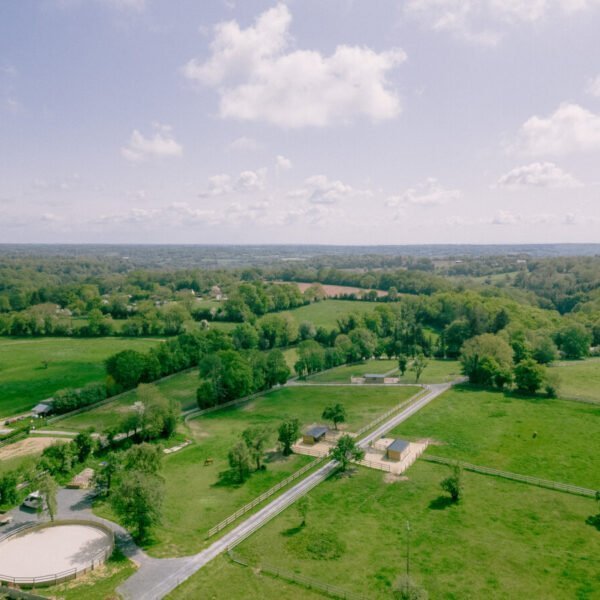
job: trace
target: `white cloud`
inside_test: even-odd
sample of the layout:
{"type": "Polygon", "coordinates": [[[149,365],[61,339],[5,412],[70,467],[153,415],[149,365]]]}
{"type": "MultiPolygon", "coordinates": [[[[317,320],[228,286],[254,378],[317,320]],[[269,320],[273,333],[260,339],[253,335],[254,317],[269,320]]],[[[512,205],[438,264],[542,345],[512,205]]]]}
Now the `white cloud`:
{"type": "Polygon", "coordinates": [[[279,154],[276,158],[276,165],[279,169],[284,170],[288,170],[292,168],[292,164],[291,160],[279,154]]]}
{"type": "Polygon", "coordinates": [[[311,204],[320,205],[334,204],[344,199],[360,195],[372,195],[368,190],[357,190],[339,180],[330,180],[324,175],[316,175],[306,179],[302,188],[292,190],[287,194],[288,198],[307,201],[311,204]]]}
{"type": "Polygon", "coordinates": [[[243,136],[238,138],[229,144],[228,149],[238,151],[254,151],[260,148],[260,144],[254,139],[243,136]]]}
{"type": "Polygon", "coordinates": [[[520,220],[519,216],[515,215],[509,211],[503,210],[499,210],[494,216],[490,222],[494,225],[514,225],[520,220]]]}
{"type": "Polygon", "coordinates": [[[121,148],[121,154],[124,158],[133,162],[141,162],[153,158],[157,158],[180,157],[183,153],[183,147],[173,138],[172,127],[156,123],[152,125],[155,133],[147,138],[137,130],[134,130],[127,145],[121,148]]]}
{"type": "Polygon", "coordinates": [[[591,95],[595,97],[600,98],[600,74],[594,78],[589,78],[586,88],[586,92],[591,95]]]}
{"type": "Polygon", "coordinates": [[[347,122],[359,116],[364,116],[376,121],[396,117],[400,111],[400,102],[397,95],[390,87],[386,74],[407,59],[405,54],[400,48],[378,53],[367,47],[338,46],[330,57],[313,50],[289,50],[291,15],[287,6],[281,3],[258,16],[254,25],[242,30],[235,20],[216,25],[209,60],[192,59],[181,69],[187,78],[217,89],[220,96],[220,115],[224,118],[233,118],[250,121],[263,121],[286,128],[295,128],[307,126],[326,126],[334,123],[347,122]]]}
{"type": "Polygon", "coordinates": [[[146,7],[146,0],[101,0],[102,3],[109,5],[120,10],[132,10],[142,12],[146,7]]]}
{"type": "Polygon", "coordinates": [[[535,162],[528,165],[515,168],[502,176],[498,179],[497,186],[506,188],[511,190],[535,187],[544,188],[569,188],[580,187],[582,184],[572,175],[564,171],[554,163],[550,162],[535,162]]]}
{"type": "Polygon", "coordinates": [[[407,0],[405,4],[405,14],[416,18],[435,31],[448,32],[466,41],[491,46],[498,44],[501,40],[507,27],[522,24],[531,24],[546,20],[552,16],[563,16],[600,6],[599,0],[407,0]]]}
{"type": "Polygon", "coordinates": [[[221,196],[235,192],[250,193],[264,190],[266,183],[267,169],[263,168],[254,171],[250,170],[242,171],[235,179],[227,174],[218,174],[210,177],[207,191],[199,193],[200,197],[217,196],[221,196]]]}
{"type": "Polygon", "coordinates": [[[425,182],[414,187],[409,188],[400,194],[388,197],[386,201],[386,205],[392,207],[405,207],[409,205],[426,206],[437,206],[446,204],[452,201],[458,200],[463,196],[459,189],[447,189],[441,186],[435,178],[428,178],[425,182]]]}
{"type": "Polygon", "coordinates": [[[565,155],[570,153],[600,150],[600,116],[576,104],[562,103],[555,112],[548,117],[533,116],[522,125],[516,142],[508,151],[532,155],[565,155]]]}

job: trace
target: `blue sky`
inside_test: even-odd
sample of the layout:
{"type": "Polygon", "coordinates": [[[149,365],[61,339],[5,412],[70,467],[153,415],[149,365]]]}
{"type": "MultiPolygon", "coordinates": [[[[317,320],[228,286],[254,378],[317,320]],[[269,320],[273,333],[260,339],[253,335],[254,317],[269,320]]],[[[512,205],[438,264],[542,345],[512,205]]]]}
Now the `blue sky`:
{"type": "Polygon", "coordinates": [[[0,5],[0,242],[310,243],[354,244],[563,242],[600,242],[600,0],[289,0],[285,2],[254,0],[20,0],[0,5]]]}

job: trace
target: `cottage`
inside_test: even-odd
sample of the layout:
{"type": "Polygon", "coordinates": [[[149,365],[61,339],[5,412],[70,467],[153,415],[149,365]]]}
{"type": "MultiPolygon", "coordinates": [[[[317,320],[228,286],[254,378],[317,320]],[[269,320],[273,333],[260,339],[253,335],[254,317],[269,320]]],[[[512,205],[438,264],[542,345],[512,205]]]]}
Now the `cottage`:
{"type": "Polygon", "coordinates": [[[406,457],[408,453],[409,449],[409,442],[400,439],[396,439],[387,447],[386,454],[388,459],[395,461],[400,461],[406,457]]]}
{"type": "Polygon", "coordinates": [[[328,431],[328,427],[324,426],[314,426],[307,430],[303,435],[303,444],[313,445],[317,443],[322,440],[328,431]]]}

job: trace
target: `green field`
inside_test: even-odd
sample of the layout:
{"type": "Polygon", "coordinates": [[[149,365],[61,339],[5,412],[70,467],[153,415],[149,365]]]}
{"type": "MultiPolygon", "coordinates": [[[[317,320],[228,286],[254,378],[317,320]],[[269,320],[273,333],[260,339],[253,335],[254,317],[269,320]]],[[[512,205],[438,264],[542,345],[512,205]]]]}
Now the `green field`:
{"type": "MultiPolygon", "coordinates": [[[[359,467],[351,477],[332,477],[310,492],[311,504],[305,528],[299,527],[300,518],[293,505],[240,545],[235,551],[252,564],[274,566],[372,598],[390,598],[393,581],[405,572],[406,548],[406,521],[411,523],[411,576],[427,590],[431,599],[528,598],[596,598],[600,585],[600,535],[584,520],[597,510],[593,500],[470,473],[464,473],[464,498],[458,505],[448,505],[438,484],[450,471],[445,467],[419,462],[409,470],[409,481],[384,484],[384,473],[359,467]]],[[[237,582],[221,578],[221,586],[211,597],[221,599],[236,597],[237,582]]],[[[183,589],[193,589],[197,574],[183,589]]],[[[269,590],[263,597],[276,599],[277,595],[269,590]]],[[[301,597],[302,588],[297,587],[297,597],[301,597]]]]}
{"type": "Polygon", "coordinates": [[[337,327],[337,319],[341,316],[353,313],[364,314],[373,311],[376,305],[375,303],[362,301],[352,301],[328,299],[323,301],[314,303],[291,310],[286,313],[294,317],[298,324],[304,321],[312,322],[317,328],[321,326],[329,329],[337,327]]]}
{"type": "Polygon", "coordinates": [[[94,381],[101,381],[105,378],[104,360],[111,355],[122,350],[129,349],[146,350],[159,343],[158,339],[109,337],[88,339],[54,338],[16,339],[0,338],[0,415],[7,416],[20,413],[31,408],[39,401],[52,396],[56,391],[68,387],[79,387],[94,381]],[[43,364],[43,360],[48,362],[47,369],[43,364]]]}
{"type": "MultiPolygon", "coordinates": [[[[398,368],[397,360],[373,359],[354,365],[344,365],[310,377],[307,382],[332,383],[350,383],[351,376],[361,376],[367,373],[381,374],[386,373],[398,368]]],[[[460,365],[459,361],[429,360],[428,365],[421,376],[420,383],[441,383],[455,380],[460,377],[460,365]]],[[[407,371],[404,376],[400,378],[400,383],[415,383],[415,374],[411,371],[407,371]]],[[[400,375],[396,370],[390,375],[396,377],[400,375]]]]}
{"type": "MultiPolygon", "coordinates": [[[[298,418],[303,426],[319,421],[324,407],[329,403],[342,402],[348,413],[347,429],[356,429],[414,394],[415,388],[378,389],[314,388],[287,388],[275,391],[241,406],[210,413],[189,422],[189,435],[196,441],[194,445],[180,452],[166,457],[163,472],[166,482],[166,494],[164,510],[164,525],[158,528],[156,534],[157,542],[148,548],[153,555],[162,556],[183,555],[198,551],[205,542],[205,535],[209,529],[263,492],[313,459],[305,456],[284,457],[277,451],[276,428],[287,416],[298,418]],[[219,481],[219,473],[228,470],[227,454],[245,428],[258,425],[267,427],[273,432],[269,446],[267,470],[255,473],[243,486],[219,481]],[[206,458],[213,459],[213,465],[203,466],[206,458]]],[[[102,506],[101,515],[109,517],[110,513],[102,506]]]]}
{"type": "Polygon", "coordinates": [[[428,453],[458,459],[477,464],[600,490],[600,458],[597,441],[600,428],[600,407],[577,402],[546,399],[522,398],[499,392],[477,390],[462,386],[446,392],[393,431],[392,435],[411,439],[432,438],[443,445],[429,445],[428,453]]]}
{"type": "Polygon", "coordinates": [[[600,358],[587,359],[589,360],[567,362],[561,363],[552,368],[552,372],[558,373],[561,382],[560,387],[560,393],[562,397],[588,400],[600,403],[600,358]]]}
{"type": "MultiPolygon", "coordinates": [[[[118,396],[111,402],[85,412],[58,420],[54,426],[61,429],[85,430],[91,427],[98,431],[103,431],[118,424],[137,400],[137,393],[135,389],[118,396]]],[[[155,384],[166,398],[173,399],[180,403],[182,410],[186,410],[197,407],[196,392],[199,380],[197,370],[193,369],[185,372],[179,373],[159,381],[155,384]]]]}

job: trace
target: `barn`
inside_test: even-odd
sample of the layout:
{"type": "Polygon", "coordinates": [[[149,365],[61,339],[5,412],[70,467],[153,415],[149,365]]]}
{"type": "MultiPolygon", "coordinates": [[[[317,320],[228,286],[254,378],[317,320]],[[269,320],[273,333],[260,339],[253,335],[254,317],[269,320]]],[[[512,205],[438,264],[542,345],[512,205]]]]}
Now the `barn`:
{"type": "Polygon", "coordinates": [[[303,444],[313,445],[317,443],[322,440],[328,431],[328,427],[324,426],[313,426],[306,431],[303,435],[303,444]]]}
{"type": "Polygon", "coordinates": [[[401,439],[396,439],[387,447],[386,454],[388,459],[395,461],[400,461],[405,458],[408,453],[410,444],[406,441],[401,439]]]}

